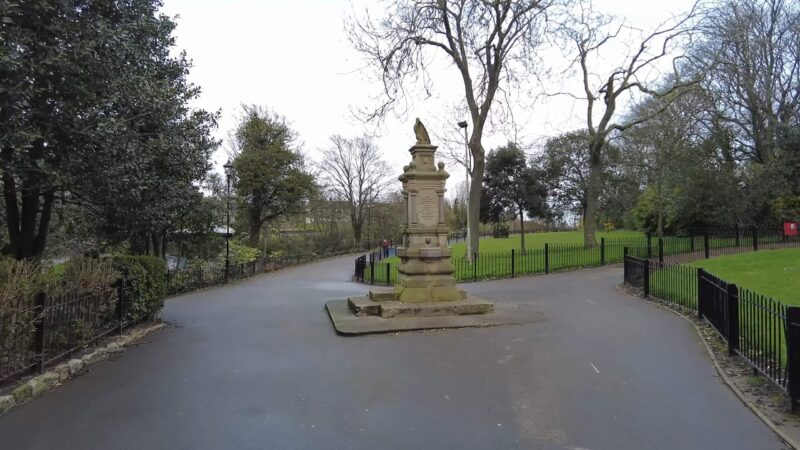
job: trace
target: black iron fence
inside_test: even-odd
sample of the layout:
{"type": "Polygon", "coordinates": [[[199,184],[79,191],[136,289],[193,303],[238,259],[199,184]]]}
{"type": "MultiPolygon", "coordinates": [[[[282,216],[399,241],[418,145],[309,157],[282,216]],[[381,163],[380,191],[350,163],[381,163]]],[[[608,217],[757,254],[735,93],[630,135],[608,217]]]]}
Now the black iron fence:
{"type": "Polygon", "coordinates": [[[42,372],[43,368],[61,360],[101,338],[115,332],[121,333],[123,329],[141,319],[131,313],[132,298],[125,286],[124,280],[120,280],[113,286],[91,292],[75,292],[57,295],[48,295],[41,293],[3,310],[0,314],[0,384],[17,376],[36,371],[42,372]]]}
{"type": "Polygon", "coordinates": [[[224,264],[167,271],[167,295],[175,295],[226,283],[227,282],[247,278],[259,274],[265,273],[322,259],[352,253],[352,251],[340,251],[342,252],[318,253],[311,253],[281,256],[276,258],[263,258],[245,263],[230,263],[227,273],[224,264]]]}
{"type": "Polygon", "coordinates": [[[690,266],[676,265],[663,265],[659,261],[628,255],[624,263],[624,280],[625,284],[640,291],[644,297],[651,297],[698,313],[699,318],[708,321],[727,344],[729,355],[739,355],[751,365],[755,371],[765,376],[790,395],[794,412],[800,404],[800,307],[788,306],[776,300],[725,281],[703,269],[690,266]]]}
{"type": "MultiPolygon", "coordinates": [[[[784,235],[783,230],[704,230],[688,236],[672,236],[660,238],[645,234],[638,237],[601,238],[595,247],[588,248],[582,244],[544,244],[543,248],[523,251],[515,250],[499,253],[473,253],[472,258],[456,257],[451,258],[457,282],[468,282],[571,270],[621,263],[624,259],[625,253],[652,260],[654,265],[662,268],[682,262],[728,254],[740,253],[762,249],[800,246],[800,237],[784,235]]],[[[384,261],[373,252],[361,262],[355,261],[354,280],[365,283],[391,285],[396,281],[399,261],[391,259],[384,261]]]]}

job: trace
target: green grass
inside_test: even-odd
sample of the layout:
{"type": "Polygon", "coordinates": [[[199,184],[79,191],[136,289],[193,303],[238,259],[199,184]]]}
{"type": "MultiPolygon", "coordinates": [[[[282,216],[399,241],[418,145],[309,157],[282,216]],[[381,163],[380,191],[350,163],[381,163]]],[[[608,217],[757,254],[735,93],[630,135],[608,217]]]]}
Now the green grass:
{"type": "Polygon", "coordinates": [[[697,268],[702,268],[725,281],[736,284],[739,289],[740,350],[752,358],[779,359],[782,366],[786,364],[786,346],[782,320],[779,314],[782,305],[800,305],[800,248],[765,250],[716,257],[687,264],[652,270],[650,280],[650,292],[652,296],[697,311],[697,268]],[[775,354],[763,353],[774,348],[775,343],[778,347],[775,354]],[[771,297],[777,304],[766,297],[771,297]]]}
{"type": "MultiPolygon", "coordinates": [[[[525,238],[525,244],[526,250],[543,249],[545,243],[552,244],[583,244],[583,231],[567,231],[565,232],[554,232],[526,233],[525,238]]],[[[512,235],[507,238],[485,238],[480,240],[479,249],[480,253],[510,253],[512,249],[519,251],[521,247],[519,234],[512,235]]],[[[644,238],[644,233],[635,231],[619,230],[621,231],[601,232],[597,232],[596,239],[599,244],[600,238],[612,239],[621,239],[644,238]]],[[[466,243],[462,241],[450,245],[454,256],[464,256],[466,249],[466,243]]]]}
{"type": "MultiPolygon", "coordinates": [[[[520,235],[513,235],[508,238],[485,238],[480,240],[480,252],[477,262],[464,260],[465,243],[461,242],[451,245],[453,252],[452,262],[455,270],[454,274],[458,282],[503,278],[524,275],[599,266],[601,262],[601,252],[599,246],[593,249],[583,249],[583,232],[573,232],[526,233],[526,253],[520,252],[520,235]],[[545,243],[549,244],[548,260],[545,261],[544,247],[545,243]],[[512,250],[516,250],[512,261],[512,250]]],[[[645,234],[638,232],[626,231],[598,232],[597,239],[606,238],[604,258],[606,263],[614,263],[623,261],[623,246],[645,245],[645,234]]],[[[396,266],[400,263],[399,258],[392,257],[375,264],[375,282],[381,284],[391,284],[396,280],[396,266]]],[[[368,283],[372,278],[371,269],[368,265],[365,275],[368,283]]]]}
{"type": "Polygon", "coordinates": [[[739,286],[773,298],[789,305],[800,305],[800,247],[791,249],[765,250],[713,258],[692,263],[696,267],[700,267],[729,282],[735,283],[739,286]]]}

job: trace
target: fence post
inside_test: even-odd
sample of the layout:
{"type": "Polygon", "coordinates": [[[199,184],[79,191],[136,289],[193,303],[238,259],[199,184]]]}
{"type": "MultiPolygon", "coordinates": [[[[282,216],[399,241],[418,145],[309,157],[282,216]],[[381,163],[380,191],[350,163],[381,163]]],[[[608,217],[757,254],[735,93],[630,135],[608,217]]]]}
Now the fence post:
{"type": "Polygon", "coordinates": [[[45,332],[44,328],[45,324],[45,311],[44,313],[46,296],[42,291],[35,296],[34,303],[36,313],[34,347],[35,352],[38,357],[38,360],[36,368],[39,373],[43,372],[45,353],[45,332]]]}
{"type": "Polygon", "coordinates": [[[798,403],[800,400],[800,307],[794,306],[788,306],[786,309],[786,330],[787,360],[788,381],[787,386],[791,404],[791,412],[796,413],[798,409],[798,403]]]}
{"type": "Polygon", "coordinates": [[[706,231],[703,236],[704,242],[704,256],[707,260],[710,256],[709,235],[706,231]]]}
{"type": "Polygon", "coordinates": [[[125,283],[124,278],[117,279],[117,296],[118,296],[116,308],[116,314],[118,322],[118,333],[122,334],[124,326],[124,297],[125,283]]]}
{"type": "Polygon", "coordinates": [[[370,284],[374,284],[375,282],[375,267],[374,254],[373,254],[370,260],[370,271],[371,275],[370,284]]]}
{"type": "Polygon", "coordinates": [[[600,266],[605,265],[605,238],[601,236],[600,245],[600,266]]]}
{"type": "Polygon", "coordinates": [[[477,252],[474,252],[473,255],[473,280],[476,281],[477,281],[477,252]]]}
{"type": "Polygon", "coordinates": [[[549,244],[545,242],[544,246],[545,274],[549,274],[549,244]]]}
{"type": "Polygon", "coordinates": [[[391,279],[390,281],[391,273],[391,264],[387,263],[386,264],[386,282],[387,286],[390,286],[391,284],[391,279]]]}
{"type": "Polygon", "coordinates": [[[658,242],[658,247],[659,267],[663,269],[664,261],[664,253],[663,238],[659,237],[658,242]]]}
{"type": "Polygon", "coordinates": [[[726,296],[727,298],[727,330],[728,352],[729,356],[734,356],[739,347],[739,319],[738,296],[738,287],[734,284],[728,284],[726,296]]]}
{"type": "Polygon", "coordinates": [[[758,251],[758,230],[755,226],[752,231],[753,249],[753,251],[758,251]]]}
{"type": "Polygon", "coordinates": [[[740,230],[738,225],[737,223],[735,230],[735,246],[738,248],[740,245],[740,230]]]}
{"type": "Polygon", "coordinates": [[[647,240],[647,257],[648,259],[652,257],[652,250],[651,235],[649,232],[646,234],[647,240]]]}
{"type": "Polygon", "coordinates": [[[698,267],[697,272],[698,281],[697,279],[697,302],[698,318],[701,319],[703,318],[704,310],[704,292],[705,288],[703,278],[704,269],[698,267]]]}
{"type": "Polygon", "coordinates": [[[514,278],[515,276],[515,249],[512,248],[511,251],[511,278],[514,278]]]}
{"type": "Polygon", "coordinates": [[[623,248],[623,259],[628,256],[628,247],[626,246],[624,247],[623,248]]]}
{"type": "Polygon", "coordinates": [[[695,250],[695,237],[693,232],[691,233],[690,234],[690,252],[692,252],[692,254],[695,250]]]}
{"type": "Polygon", "coordinates": [[[650,293],[650,285],[649,281],[650,269],[650,258],[644,260],[643,275],[643,294],[644,298],[648,298],[650,293]]]}

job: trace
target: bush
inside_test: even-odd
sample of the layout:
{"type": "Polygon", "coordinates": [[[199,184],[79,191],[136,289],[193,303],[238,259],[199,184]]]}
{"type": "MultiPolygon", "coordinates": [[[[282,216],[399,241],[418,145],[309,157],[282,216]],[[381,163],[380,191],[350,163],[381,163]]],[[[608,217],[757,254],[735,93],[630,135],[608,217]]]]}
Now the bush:
{"type": "Polygon", "coordinates": [[[505,238],[509,237],[510,230],[508,224],[501,222],[499,223],[495,223],[493,227],[492,234],[493,238],[505,238]]]}
{"type": "Polygon", "coordinates": [[[126,256],[115,256],[112,260],[114,267],[121,273],[125,280],[126,294],[130,296],[132,302],[128,310],[128,318],[134,320],[145,318],[154,318],[163,306],[167,287],[167,280],[166,275],[167,269],[166,264],[161,258],[150,256],[126,256]]]}
{"type": "Polygon", "coordinates": [[[105,292],[109,290],[120,277],[120,272],[115,269],[111,261],[97,259],[78,257],[70,260],[64,264],[60,265],[58,269],[50,270],[54,275],[59,278],[59,282],[50,290],[49,294],[55,294],[72,292],[84,294],[105,292]]]}
{"type": "Polygon", "coordinates": [[[20,348],[27,348],[30,344],[35,322],[37,316],[34,308],[33,301],[36,294],[45,290],[50,283],[50,277],[43,273],[39,265],[28,261],[18,261],[11,259],[0,259],[0,356],[6,360],[0,360],[0,366],[4,365],[11,367],[24,361],[18,360],[20,348]]]}

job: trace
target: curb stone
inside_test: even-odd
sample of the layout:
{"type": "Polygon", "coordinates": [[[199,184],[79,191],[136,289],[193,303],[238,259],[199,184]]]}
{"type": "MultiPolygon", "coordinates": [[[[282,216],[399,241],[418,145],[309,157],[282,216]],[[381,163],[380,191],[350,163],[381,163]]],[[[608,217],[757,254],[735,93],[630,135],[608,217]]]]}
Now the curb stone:
{"type": "MultiPolygon", "coordinates": [[[[728,376],[720,365],[716,355],[711,348],[701,330],[694,321],[665,304],[645,299],[643,300],[659,308],[670,312],[691,324],[698,335],[716,371],[724,383],[736,395],[738,399],[754,413],[762,422],[782,439],[787,444],[792,448],[796,450],[800,450],[800,443],[789,436],[784,432],[765,414],[759,409],[756,404],[749,400],[744,394],[733,382],[728,376]]],[[[616,287],[620,291],[631,297],[641,300],[641,298],[630,294],[621,284],[616,287]]]]}
{"type": "Polygon", "coordinates": [[[143,328],[135,329],[109,343],[104,347],[100,347],[78,359],[72,359],[57,366],[46,372],[31,379],[15,388],[10,395],[0,396],[0,415],[17,406],[23,405],[40,395],[55,388],[73,376],[77,375],[90,365],[103,360],[114,354],[118,353],[127,347],[137,342],[148,334],[164,327],[165,323],[161,322],[143,328]]]}
{"type": "Polygon", "coordinates": [[[4,396],[0,396],[0,414],[2,414],[6,411],[14,406],[16,402],[14,396],[12,395],[6,395],[4,396]]]}

